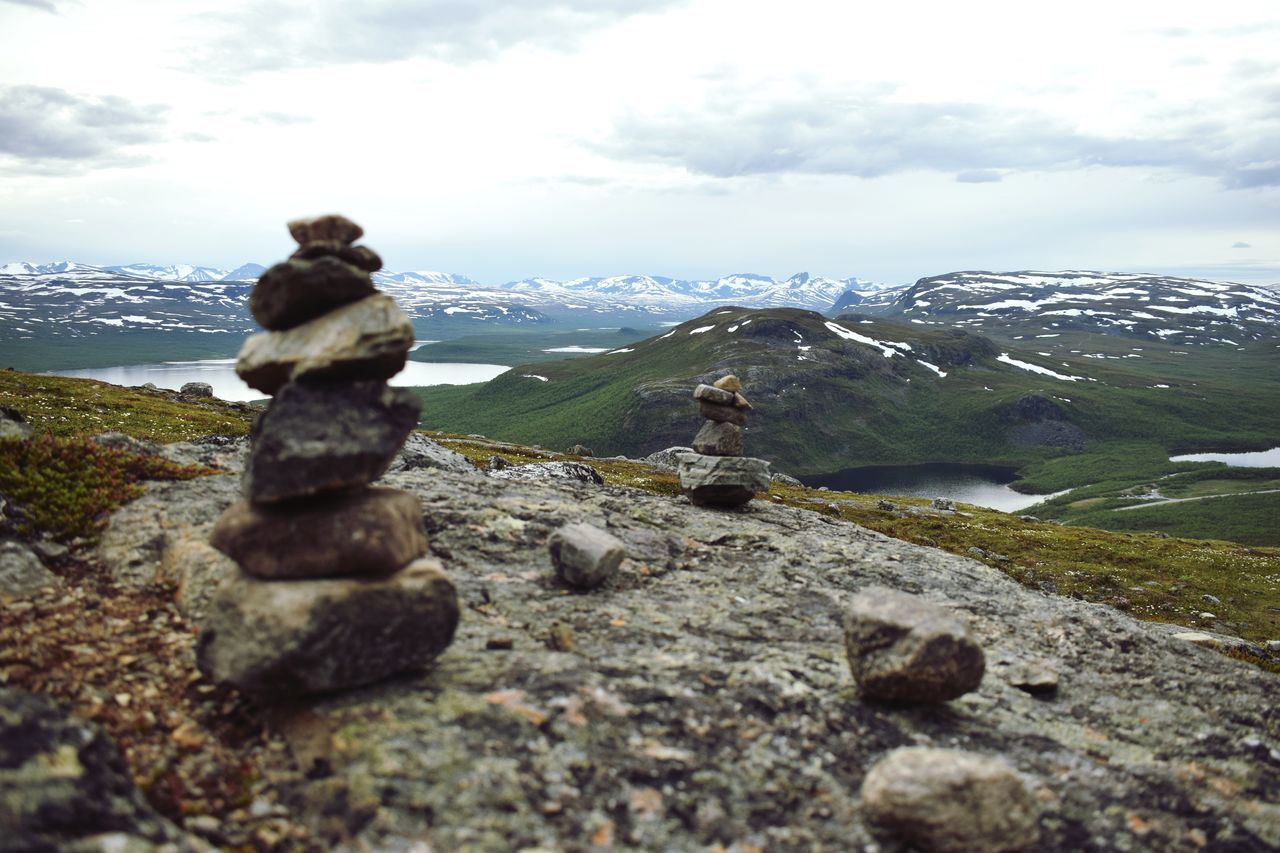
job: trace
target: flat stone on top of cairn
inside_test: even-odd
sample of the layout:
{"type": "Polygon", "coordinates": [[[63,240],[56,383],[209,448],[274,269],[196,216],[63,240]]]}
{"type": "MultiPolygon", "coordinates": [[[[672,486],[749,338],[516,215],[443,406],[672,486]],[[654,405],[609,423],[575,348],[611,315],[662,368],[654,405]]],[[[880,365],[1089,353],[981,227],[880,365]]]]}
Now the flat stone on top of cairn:
{"type": "Polygon", "coordinates": [[[410,493],[368,486],[384,472],[419,419],[419,405],[410,392],[389,387],[385,380],[402,368],[414,338],[411,324],[389,296],[375,291],[368,273],[381,264],[371,250],[350,245],[364,233],[358,225],[339,215],[289,223],[300,248],[292,260],[268,269],[249,298],[255,318],[271,331],[251,337],[243,346],[236,370],[250,385],[275,396],[254,426],[243,482],[244,499],[228,508],[215,526],[210,544],[235,560],[241,571],[220,586],[200,631],[197,663],[211,677],[250,692],[276,697],[341,690],[425,666],[451,642],[458,620],[457,590],[435,560],[419,559],[428,547],[419,501],[410,493]]]}
{"type": "Polygon", "coordinates": [[[710,506],[738,506],[750,501],[756,493],[768,490],[770,480],[767,461],[743,456],[742,428],[746,423],[747,413],[752,407],[741,392],[742,384],[735,375],[727,375],[710,384],[698,384],[693,395],[706,422],[692,441],[694,452],[678,454],[681,490],[694,504],[710,506]]]}

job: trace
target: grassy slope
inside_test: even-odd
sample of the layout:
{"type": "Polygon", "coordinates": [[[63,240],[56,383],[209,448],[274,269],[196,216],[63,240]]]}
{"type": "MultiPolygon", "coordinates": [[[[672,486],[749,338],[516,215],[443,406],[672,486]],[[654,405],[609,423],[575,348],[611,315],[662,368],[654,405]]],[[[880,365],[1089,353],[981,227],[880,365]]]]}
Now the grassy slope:
{"type": "MultiPolygon", "coordinates": [[[[1203,542],[1026,522],[1007,514],[962,505],[967,514],[907,514],[879,509],[878,498],[773,485],[768,499],[837,516],[899,538],[971,556],[970,548],[981,548],[981,559],[1029,586],[1051,583],[1060,592],[1123,607],[1140,618],[1210,627],[1257,641],[1280,638],[1280,550],[1246,547],[1224,542],[1203,542]],[[1215,595],[1222,603],[1213,606],[1217,619],[1207,624],[1196,615],[1207,608],[1200,596],[1215,595]]],[[[138,437],[165,440],[209,433],[244,432],[251,418],[246,408],[173,402],[86,380],[57,379],[0,371],[0,401],[28,413],[38,429],[52,428],[68,442],[110,428],[138,437]]],[[[674,496],[678,490],[674,476],[634,462],[587,459],[612,483],[674,496]]],[[[506,449],[454,435],[436,435],[442,442],[481,463],[495,453],[519,464],[546,458],[548,454],[529,448],[506,449]]],[[[901,499],[899,505],[924,507],[924,501],[901,499]]]]}

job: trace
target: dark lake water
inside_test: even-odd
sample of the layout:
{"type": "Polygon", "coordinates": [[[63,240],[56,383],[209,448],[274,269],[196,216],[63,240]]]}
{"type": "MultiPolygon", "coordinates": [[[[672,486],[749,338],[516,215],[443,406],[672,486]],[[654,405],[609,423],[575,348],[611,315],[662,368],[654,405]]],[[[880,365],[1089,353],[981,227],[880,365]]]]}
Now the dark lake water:
{"type": "Polygon", "coordinates": [[[805,484],[811,486],[826,486],[834,490],[874,494],[929,498],[944,498],[1007,512],[1016,512],[1047,499],[1051,495],[1025,495],[1010,489],[1007,484],[1016,479],[1016,469],[1000,466],[951,463],[928,463],[908,466],[873,466],[847,469],[829,474],[799,477],[805,484]]]}

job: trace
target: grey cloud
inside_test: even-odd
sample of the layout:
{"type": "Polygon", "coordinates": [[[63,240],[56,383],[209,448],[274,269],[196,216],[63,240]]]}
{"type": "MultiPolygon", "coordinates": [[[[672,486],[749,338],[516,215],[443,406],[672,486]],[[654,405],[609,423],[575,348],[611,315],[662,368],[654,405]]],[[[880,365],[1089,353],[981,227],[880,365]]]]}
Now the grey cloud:
{"type": "Polygon", "coordinates": [[[573,48],[586,34],[635,15],[660,11],[688,0],[427,0],[370,0],[362,3],[302,2],[295,0],[272,0],[255,3],[244,12],[207,14],[201,18],[216,34],[192,65],[193,70],[237,76],[246,72],[361,62],[387,62],[422,56],[460,62],[489,58],[505,50],[525,44],[557,50],[573,48]]]}
{"type": "Polygon", "coordinates": [[[1280,169],[1275,168],[1275,135],[1280,132],[1280,117],[1260,109],[1256,118],[1242,125],[1204,120],[1203,110],[1180,118],[1173,124],[1181,130],[1157,136],[1115,139],[1084,133],[1051,116],[1030,110],[971,103],[896,103],[868,94],[815,94],[765,101],[755,95],[726,88],[716,92],[700,110],[651,117],[631,115],[618,121],[606,141],[590,146],[600,153],[618,160],[665,163],[714,178],[793,173],[846,175],[867,178],[914,170],[953,172],[961,182],[989,181],[1009,172],[1058,170],[1088,167],[1154,167],[1219,178],[1228,188],[1244,188],[1280,185],[1280,169]]]}
{"type": "Polygon", "coordinates": [[[1248,249],[1252,248],[1252,244],[1243,241],[1239,241],[1232,244],[1231,249],[1248,249]]]}
{"type": "Polygon", "coordinates": [[[986,169],[980,169],[976,170],[968,170],[957,173],[955,177],[957,182],[966,183],[985,183],[1000,182],[1002,179],[1002,175],[999,171],[986,169]]]}
{"type": "Polygon", "coordinates": [[[0,2],[7,2],[12,4],[26,6],[50,12],[56,14],[57,10],[55,3],[50,0],[0,0],[0,2]]]}
{"type": "Polygon", "coordinates": [[[78,171],[89,168],[135,164],[143,160],[127,149],[156,138],[166,107],[158,105],[139,105],[117,96],[83,97],[55,88],[32,86],[0,87],[0,158],[12,158],[29,170],[44,173],[78,171]]]}

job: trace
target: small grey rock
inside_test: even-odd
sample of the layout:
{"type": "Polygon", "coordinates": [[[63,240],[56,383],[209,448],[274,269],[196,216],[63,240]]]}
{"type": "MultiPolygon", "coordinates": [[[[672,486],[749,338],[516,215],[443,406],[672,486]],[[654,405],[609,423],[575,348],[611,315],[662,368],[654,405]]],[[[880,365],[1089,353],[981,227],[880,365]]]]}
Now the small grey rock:
{"type": "Polygon", "coordinates": [[[770,482],[769,463],[756,458],[701,455],[695,452],[680,454],[679,478],[681,490],[696,506],[737,506],[747,503],[758,493],[767,492],[770,482]]]}
{"type": "Polygon", "coordinates": [[[26,596],[48,587],[56,586],[59,581],[42,563],[37,555],[23,544],[15,541],[0,542],[0,594],[26,596]]]}
{"type": "Polygon", "coordinates": [[[189,382],[182,385],[179,391],[180,395],[188,397],[196,397],[213,398],[213,388],[209,383],[197,382],[189,382]]]}
{"type": "Polygon", "coordinates": [[[1201,600],[1206,603],[1216,605],[1221,604],[1221,600],[1217,597],[1213,595],[1209,594],[1205,594],[1201,596],[1201,600]]]}
{"type": "Polygon", "coordinates": [[[464,456],[439,444],[421,433],[416,431],[410,433],[388,468],[388,473],[429,468],[448,470],[468,474],[477,474],[477,468],[464,456]]]}
{"type": "Polygon", "coordinates": [[[15,409],[5,406],[0,406],[0,440],[13,439],[24,440],[32,437],[32,430],[22,414],[15,409]]]}
{"type": "Polygon", "coordinates": [[[587,589],[595,588],[606,582],[616,571],[626,555],[624,544],[611,534],[585,523],[573,523],[564,526],[553,532],[548,539],[548,548],[558,576],[566,582],[576,587],[587,589]]]}
{"type": "Polygon", "coordinates": [[[785,473],[776,472],[771,475],[771,481],[775,483],[798,488],[803,487],[803,483],[798,479],[785,473]]]}
{"type": "Polygon", "coordinates": [[[906,746],[892,751],[869,771],[861,787],[863,805],[872,821],[925,851],[1019,851],[1033,847],[1039,839],[1038,809],[1034,794],[1022,776],[1002,760],[963,751],[906,746]]]}
{"type": "Polygon", "coordinates": [[[674,471],[679,467],[679,454],[694,452],[691,447],[675,446],[644,456],[640,461],[651,466],[674,471]]]}
{"type": "Polygon", "coordinates": [[[486,463],[486,470],[491,471],[497,471],[512,467],[512,463],[503,457],[495,454],[490,456],[486,463]]]}
{"type": "Polygon", "coordinates": [[[1015,663],[1008,670],[1006,676],[1008,683],[1012,686],[1027,693],[1038,696],[1048,696],[1056,693],[1059,686],[1059,673],[1048,665],[1042,662],[1031,661],[1015,663]]]}
{"type": "Polygon", "coordinates": [[[1018,518],[1021,521],[1028,523],[1037,523],[1041,520],[1037,517],[1032,515],[1019,515],[1018,518]]]}
{"type": "Polygon", "coordinates": [[[593,457],[595,455],[591,449],[580,444],[576,444],[566,450],[566,454],[584,457],[593,457]]]}
{"type": "Polygon", "coordinates": [[[953,699],[979,687],[985,668],[985,655],[966,625],[949,610],[918,597],[883,587],[868,587],[853,598],[846,613],[844,631],[847,656],[853,676],[863,696],[876,699],[915,702],[938,702],[953,699]]]}
{"type": "Polygon", "coordinates": [[[734,393],[730,391],[718,388],[711,385],[700,384],[695,388],[694,395],[694,399],[714,404],[730,406],[734,404],[734,393]]]}
{"type": "Polygon", "coordinates": [[[1280,654],[1280,640],[1268,640],[1265,644],[1267,650],[1274,655],[1276,654],[1280,654]]]}
{"type": "Polygon", "coordinates": [[[945,511],[950,511],[954,512],[956,508],[954,500],[943,498],[935,498],[931,505],[933,509],[945,511]]]}
{"type": "Polygon", "coordinates": [[[890,501],[881,499],[876,502],[877,509],[884,511],[895,511],[898,507],[890,501]]]}

